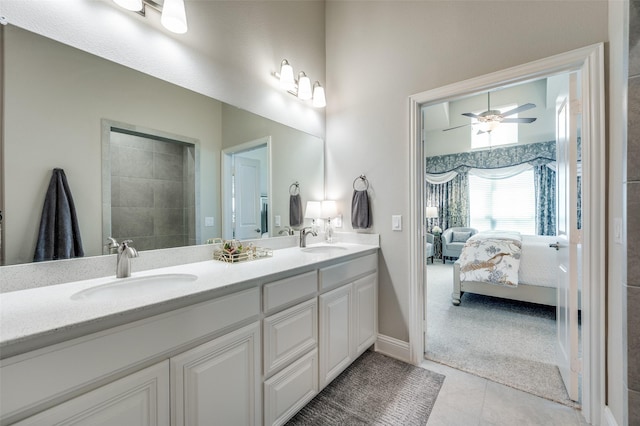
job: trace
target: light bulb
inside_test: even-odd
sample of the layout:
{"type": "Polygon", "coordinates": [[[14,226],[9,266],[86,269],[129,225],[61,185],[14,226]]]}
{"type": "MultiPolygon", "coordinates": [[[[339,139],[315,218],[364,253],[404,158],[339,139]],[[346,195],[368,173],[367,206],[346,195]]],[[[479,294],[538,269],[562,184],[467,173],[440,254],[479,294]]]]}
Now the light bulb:
{"type": "Polygon", "coordinates": [[[302,71],[299,73],[298,86],[298,98],[302,100],[307,100],[312,98],[312,91],[310,78],[302,71]]]}
{"type": "Polygon", "coordinates": [[[322,87],[318,81],[317,80],[314,84],[313,93],[313,106],[316,107],[321,108],[326,106],[326,101],[324,88],[322,87]]]}
{"type": "Polygon", "coordinates": [[[186,33],[188,28],[187,25],[186,14],[184,0],[165,0],[162,11],[161,20],[162,25],[170,31],[176,33],[181,34],[186,33]]]}
{"type": "Polygon", "coordinates": [[[293,68],[285,58],[281,63],[280,76],[280,86],[283,90],[291,91],[295,89],[295,82],[293,72],[293,68]]]}

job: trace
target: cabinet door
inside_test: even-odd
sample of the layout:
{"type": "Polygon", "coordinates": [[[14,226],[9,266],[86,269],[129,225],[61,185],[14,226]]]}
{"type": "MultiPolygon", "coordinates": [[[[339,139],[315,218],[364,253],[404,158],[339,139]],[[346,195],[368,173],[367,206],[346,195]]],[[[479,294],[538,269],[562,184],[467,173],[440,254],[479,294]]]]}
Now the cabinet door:
{"type": "Polygon", "coordinates": [[[15,424],[20,426],[51,425],[118,426],[126,425],[135,426],[169,425],[169,368],[168,361],[164,361],[75,398],[15,424]]]}
{"type": "Polygon", "coordinates": [[[350,364],[353,359],[352,354],[353,335],[352,330],[352,285],[348,284],[320,296],[320,341],[319,345],[320,351],[320,388],[323,388],[350,364]]]}
{"type": "Polygon", "coordinates": [[[261,414],[260,333],[259,321],[248,326],[222,336],[170,359],[172,407],[172,424],[176,426],[185,425],[258,425],[261,421],[261,414]]]}
{"type": "Polygon", "coordinates": [[[375,342],[377,338],[377,272],[355,281],[353,284],[354,302],[354,330],[356,358],[375,342]]]}

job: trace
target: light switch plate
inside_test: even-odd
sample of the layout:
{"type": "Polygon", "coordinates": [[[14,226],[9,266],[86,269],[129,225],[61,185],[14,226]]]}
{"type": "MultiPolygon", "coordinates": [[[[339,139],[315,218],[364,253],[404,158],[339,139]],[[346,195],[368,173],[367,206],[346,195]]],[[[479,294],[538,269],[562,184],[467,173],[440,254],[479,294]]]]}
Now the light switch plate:
{"type": "Polygon", "coordinates": [[[622,219],[618,217],[617,217],[615,218],[614,219],[614,242],[618,244],[622,244],[623,243],[622,234],[622,219]]]}
{"type": "Polygon", "coordinates": [[[279,227],[280,225],[281,227],[281,217],[280,215],[276,215],[274,219],[275,221],[275,226],[279,227]]]}
{"type": "Polygon", "coordinates": [[[331,219],[334,228],[342,228],[342,214],[340,214],[334,218],[331,219]]]}
{"type": "Polygon", "coordinates": [[[213,227],[214,225],[214,217],[205,217],[205,226],[208,227],[213,227]]]}
{"type": "Polygon", "coordinates": [[[402,229],[402,216],[400,215],[392,215],[392,230],[395,231],[401,231],[402,229]]]}

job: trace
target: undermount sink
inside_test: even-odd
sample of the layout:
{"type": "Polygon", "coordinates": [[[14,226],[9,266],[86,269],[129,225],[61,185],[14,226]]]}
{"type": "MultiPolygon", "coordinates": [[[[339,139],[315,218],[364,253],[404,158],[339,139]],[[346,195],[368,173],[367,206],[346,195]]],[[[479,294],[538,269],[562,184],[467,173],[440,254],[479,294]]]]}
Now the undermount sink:
{"type": "Polygon", "coordinates": [[[301,249],[301,251],[307,253],[328,254],[337,253],[348,249],[346,247],[330,245],[320,245],[318,246],[311,246],[301,249]]]}
{"type": "Polygon", "coordinates": [[[112,297],[137,297],[151,292],[174,288],[197,280],[198,276],[190,274],[163,274],[157,275],[117,279],[101,285],[80,291],[70,297],[75,300],[84,299],[90,299],[94,300],[112,297]]]}

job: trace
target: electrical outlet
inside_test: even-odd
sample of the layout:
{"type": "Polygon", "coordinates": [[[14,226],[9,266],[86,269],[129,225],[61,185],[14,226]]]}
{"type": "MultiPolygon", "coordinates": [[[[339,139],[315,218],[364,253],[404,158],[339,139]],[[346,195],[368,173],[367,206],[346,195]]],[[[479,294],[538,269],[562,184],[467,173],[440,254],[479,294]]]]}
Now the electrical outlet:
{"type": "Polygon", "coordinates": [[[614,218],[614,242],[618,244],[622,244],[623,243],[622,232],[623,234],[622,225],[622,219],[620,218],[614,218]]]}
{"type": "Polygon", "coordinates": [[[342,214],[339,214],[339,215],[332,219],[333,226],[336,228],[342,228],[343,217],[342,214]]]}
{"type": "Polygon", "coordinates": [[[214,217],[205,217],[205,227],[213,227],[214,225],[214,217]]]}

